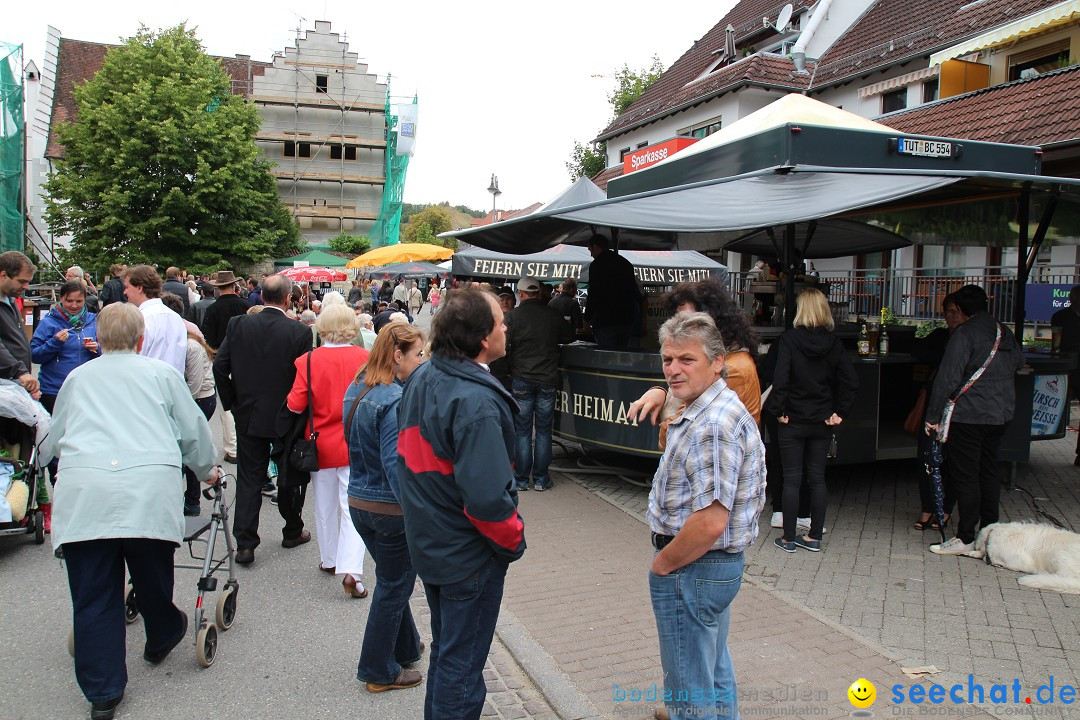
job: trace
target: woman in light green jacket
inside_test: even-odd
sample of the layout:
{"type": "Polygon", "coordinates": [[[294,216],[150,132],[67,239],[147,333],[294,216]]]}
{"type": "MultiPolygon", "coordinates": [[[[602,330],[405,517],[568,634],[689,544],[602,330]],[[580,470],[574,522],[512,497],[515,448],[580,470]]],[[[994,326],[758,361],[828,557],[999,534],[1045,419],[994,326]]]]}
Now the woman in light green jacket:
{"type": "Polygon", "coordinates": [[[60,454],[59,474],[65,479],[54,491],[53,545],[63,550],[73,603],[75,668],[79,685],[91,705],[91,717],[97,720],[111,719],[126,687],[124,600],[125,566],[130,570],[147,636],[143,657],[157,664],[187,635],[187,616],[173,604],[173,555],[184,534],[182,465],[211,483],[218,477],[214,465],[216,454],[208,424],[179,372],[162,361],[138,355],[144,332],[143,316],[133,304],[115,303],[105,307],[98,317],[98,339],[104,356],[72,371],[57,396],[51,431],[41,451],[60,454]]]}

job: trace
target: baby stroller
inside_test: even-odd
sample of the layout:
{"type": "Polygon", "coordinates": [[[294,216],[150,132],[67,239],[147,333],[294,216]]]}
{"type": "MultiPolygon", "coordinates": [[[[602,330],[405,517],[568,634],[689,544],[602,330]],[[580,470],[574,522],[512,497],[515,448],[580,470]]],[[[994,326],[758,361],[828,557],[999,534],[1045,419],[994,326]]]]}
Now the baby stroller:
{"type": "Polygon", "coordinates": [[[0,513],[0,535],[33,535],[36,544],[43,544],[45,540],[44,513],[38,506],[39,484],[43,475],[38,453],[38,443],[48,431],[48,415],[18,384],[0,380],[0,451],[0,513]]]}
{"type": "MultiPolygon", "coordinates": [[[[239,583],[236,578],[235,549],[229,523],[229,507],[225,493],[227,483],[224,475],[217,483],[203,490],[204,497],[213,503],[210,517],[185,517],[185,540],[191,558],[201,564],[176,563],[175,568],[197,570],[201,572],[197,585],[198,592],[195,609],[195,626],[197,630],[195,647],[197,660],[202,667],[209,668],[217,657],[218,629],[225,631],[232,627],[236,614],[239,583]],[[214,621],[204,617],[204,602],[206,593],[216,591],[218,580],[213,575],[228,563],[228,578],[217,600],[214,621]],[[220,558],[215,551],[219,533],[225,537],[226,551],[220,558]]],[[[125,620],[130,625],[138,619],[137,590],[129,579],[124,594],[125,620]]],[[[74,657],[74,628],[68,634],[68,652],[74,657]]]]}

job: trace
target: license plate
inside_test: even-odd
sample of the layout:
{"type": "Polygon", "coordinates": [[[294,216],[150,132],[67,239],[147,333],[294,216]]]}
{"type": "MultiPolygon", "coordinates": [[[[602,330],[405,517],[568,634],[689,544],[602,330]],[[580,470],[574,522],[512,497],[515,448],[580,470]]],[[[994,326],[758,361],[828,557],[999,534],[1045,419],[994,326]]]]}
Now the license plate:
{"type": "Polygon", "coordinates": [[[899,138],[897,142],[897,150],[898,154],[902,154],[925,157],[948,158],[952,157],[952,143],[948,142],[936,141],[919,139],[899,138]]]}

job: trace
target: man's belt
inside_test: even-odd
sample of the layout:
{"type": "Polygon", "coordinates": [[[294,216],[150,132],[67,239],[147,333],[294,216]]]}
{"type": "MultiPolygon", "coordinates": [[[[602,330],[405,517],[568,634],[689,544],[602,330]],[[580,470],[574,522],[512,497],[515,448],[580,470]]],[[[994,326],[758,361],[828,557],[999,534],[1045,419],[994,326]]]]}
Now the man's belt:
{"type": "Polygon", "coordinates": [[[651,541],[654,548],[658,550],[662,549],[672,541],[673,541],[675,536],[663,535],[653,532],[651,534],[651,541]]]}

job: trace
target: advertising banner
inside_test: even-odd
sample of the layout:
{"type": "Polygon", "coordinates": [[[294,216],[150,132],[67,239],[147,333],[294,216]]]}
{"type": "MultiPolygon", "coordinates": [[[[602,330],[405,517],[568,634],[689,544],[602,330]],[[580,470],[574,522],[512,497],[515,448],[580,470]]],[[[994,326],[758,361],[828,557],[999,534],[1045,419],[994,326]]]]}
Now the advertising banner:
{"type": "Polygon", "coordinates": [[[417,103],[394,105],[395,112],[398,117],[397,130],[398,134],[396,152],[400,156],[413,156],[415,149],[418,109],[417,103]]]}
{"type": "Polygon", "coordinates": [[[1025,315],[1027,322],[1049,323],[1053,314],[1062,309],[1070,306],[1069,293],[1072,286],[1068,284],[1050,284],[1028,283],[1026,287],[1025,315]]]}
{"type": "Polygon", "coordinates": [[[554,431],[556,435],[578,442],[640,456],[659,457],[661,453],[658,447],[658,428],[646,419],[641,425],[629,417],[629,406],[649,388],[663,382],[655,377],[646,377],[617,372],[611,373],[589,370],[570,368],[562,371],[562,387],[556,394],[554,431]]]}
{"type": "Polygon", "coordinates": [[[1044,438],[1052,436],[1064,436],[1065,427],[1068,417],[1067,390],[1068,374],[1040,375],[1035,376],[1031,422],[1031,438],[1044,438]]]}

